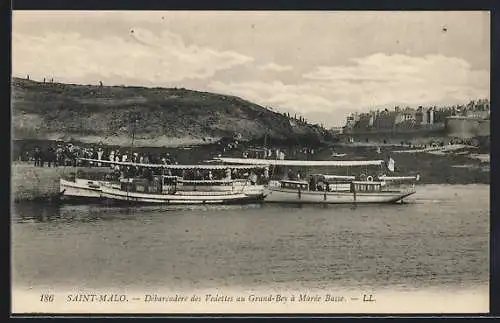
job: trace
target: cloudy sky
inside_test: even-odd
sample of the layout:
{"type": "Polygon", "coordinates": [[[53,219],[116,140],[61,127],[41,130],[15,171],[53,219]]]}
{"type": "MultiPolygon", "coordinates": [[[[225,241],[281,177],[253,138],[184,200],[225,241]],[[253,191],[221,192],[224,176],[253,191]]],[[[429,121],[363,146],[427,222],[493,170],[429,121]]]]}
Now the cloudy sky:
{"type": "Polygon", "coordinates": [[[333,126],[342,125],[348,113],[398,105],[419,105],[464,103],[470,99],[489,98],[490,42],[490,17],[488,12],[230,12],[143,11],[139,12],[53,11],[14,11],[13,16],[12,39],[13,43],[12,72],[15,76],[41,80],[45,77],[61,82],[88,84],[131,85],[178,87],[235,95],[282,112],[299,113],[311,121],[333,126]]]}

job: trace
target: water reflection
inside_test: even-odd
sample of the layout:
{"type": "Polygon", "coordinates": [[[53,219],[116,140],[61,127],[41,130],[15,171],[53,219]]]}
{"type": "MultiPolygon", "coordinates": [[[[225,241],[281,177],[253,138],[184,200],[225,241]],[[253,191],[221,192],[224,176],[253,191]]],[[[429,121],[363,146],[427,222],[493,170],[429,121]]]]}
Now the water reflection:
{"type": "Polygon", "coordinates": [[[235,211],[249,209],[261,208],[262,204],[234,205],[182,205],[176,206],[162,205],[140,206],[110,206],[103,204],[57,204],[47,203],[32,202],[28,203],[21,203],[12,205],[12,220],[17,223],[36,222],[40,223],[49,222],[89,222],[119,220],[133,220],[147,213],[147,216],[164,215],[176,215],[180,212],[197,211],[235,211]]]}
{"type": "Polygon", "coordinates": [[[13,205],[12,247],[14,283],[32,286],[45,285],[75,286],[85,288],[123,286],[184,288],[267,285],[271,288],[279,284],[302,284],[306,288],[336,285],[352,288],[364,287],[404,286],[409,289],[425,286],[439,287],[484,284],[489,280],[489,186],[430,186],[418,193],[413,204],[381,205],[331,205],[327,206],[267,204],[217,206],[157,206],[123,207],[100,205],[53,205],[30,203],[13,205]]]}
{"type": "Polygon", "coordinates": [[[298,204],[294,203],[286,204],[257,204],[235,205],[181,205],[177,206],[167,205],[133,206],[111,206],[103,204],[56,204],[35,202],[15,204],[12,207],[12,220],[17,223],[24,223],[35,222],[39,223],[52,222],[90,222],[120,220],[131,220],[146,216],[148,217],[187,214],[191,211],[205,212],[221,212],[230,211],[235,212],[252,209],[259,209],[266,213],[270,213],[302,210],[306,213],[324,210],[329,210],[337,212],[343,212],[351,210],[365,211],[382,210],[389,208],[393,211],[403,210],[415,203],[415,201],[411,201],[400,204],[394,205],[379,204],[381,205],[365,204],[336,204],[330,205],[308,204],[298,204]]]}

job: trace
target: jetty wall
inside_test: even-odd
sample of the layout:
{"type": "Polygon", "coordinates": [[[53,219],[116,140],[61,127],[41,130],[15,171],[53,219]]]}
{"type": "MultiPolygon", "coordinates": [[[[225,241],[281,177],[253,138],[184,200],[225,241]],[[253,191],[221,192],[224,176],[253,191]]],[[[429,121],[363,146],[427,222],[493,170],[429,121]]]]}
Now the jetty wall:
{"type": "Polygon", "coordinates": [[[415,141],[419,139],[423,141],[439,141],[447,137],[444,126],[443,124],[442,126],[431,128],[389,129],[358,129],[344,132],[339,138],[341,141],[345,141],[349,138],[353,138],[357,142],[383,142],[395,144],[398,144],[402,141],[415,141]]]}
{"type": "Polygon", "coordinates": [[[92,168],[86,167],[73,167],[69,166],[53,167],[34,167],[32,162],[16,162],[11,163],[11,199],[13,202],[17,202],[41,200],[50,200],[59,195],[59,181],[61,177],[71,177],[78,171],[91,172],[92,168]]]}
{"type": "Polygon", "coordinates": [[[57,195],[59,191],[59,180],[62,176],[69,175],[70,172],[75,172],[75,168],[71,167],[54,167],[50,168],[46,167],[35,167],[30,163],[15,162],[11,164],[11,197],[14,202],[27,201],[34,200],[49,199],[57,195]]]}

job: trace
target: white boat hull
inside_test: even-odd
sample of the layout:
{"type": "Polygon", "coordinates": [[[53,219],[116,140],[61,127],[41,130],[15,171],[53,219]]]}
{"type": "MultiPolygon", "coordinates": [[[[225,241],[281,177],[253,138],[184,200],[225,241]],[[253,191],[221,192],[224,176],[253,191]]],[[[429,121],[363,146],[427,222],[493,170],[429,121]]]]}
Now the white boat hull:
{"type": "Polygon", "coordinates": [[[319,191],[307,191],[289,190],[277,188],[268,188],[265,193],[265,202],[276,203],[293,203],[306,204],[310,203],[321,204],[346,204],[369,203],[394,203],[400,201],[406,197],[415,193],[415,190],[396,191],[366,192],[356,192],[358,193],[335,191],[331,192],[319,191]]]}
{"type": "Polygon", "coordinates": [[[134,192],[128,192],[118,189],[105,186],[102,186],[101,191],[101,197],[105,198],[112,201],[154,204],[217,204],[244,203],[262,200],[264,196],[263,191],[258,195],[252,195],[241,193],[208,192],[199,192],[195,191],[187,192],[177,192],[173,194],[157,194],[134,192]]]}
{"type": "Polygon", "coordinates": [[[94,181],[82,179],[76,179],[75,182],[62,179],[60,179],[60,194],[62,198],[101,198],[101,189],[102,183],[98,181],[94,181]]]}
{"type": "MultiPolygon", "coordinates": [[[[114,188],[112,183],[104,181],[97,181],[77,178],[74,182],[63,179],[60,179],[60,196],[64,199],[97,199],[102,197],[102,187],[105,186],[117,189],[119,187],[119,183],[114,188]]],[[[216,185],[212,186],[199,187],[200,191],[189,191],[182,192],[182,194],[189,195],[203,195],[212,194],[227,195],[231,193],[240,193],[248,198],[259,198],[263,197],[264,185],[252,185],[241,182],[235,182],[234,187],[233,185],[219,186],[216,185]]],[[[187,187],[183,187],[181,190],[190,189],[187,187]]]]}

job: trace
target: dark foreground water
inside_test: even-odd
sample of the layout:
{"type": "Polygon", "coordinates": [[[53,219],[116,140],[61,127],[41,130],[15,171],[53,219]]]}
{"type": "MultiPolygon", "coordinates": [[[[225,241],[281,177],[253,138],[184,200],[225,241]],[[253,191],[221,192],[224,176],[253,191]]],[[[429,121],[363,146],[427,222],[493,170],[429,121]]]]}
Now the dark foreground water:
{"type": "Polygon", "coordinates": [[[448,186],[442,185],[421,186],[418,194],[405,205],[339,206],[307,206],[263,205],[167,208],[163,207],[113,208],[96,205],[74,206],[50,206],[38,204],[15,205],[12,217],[12,270],[13,288],[65,287],[78,288],[132,288],[151,289],[159,286],[172,289],[241,288],[286,286],[300,288],[321,288],[328,286],[357,289],[361,288],[415,290],[423,288],[458,289],[489,285],[489,185],[448,186]]]}

